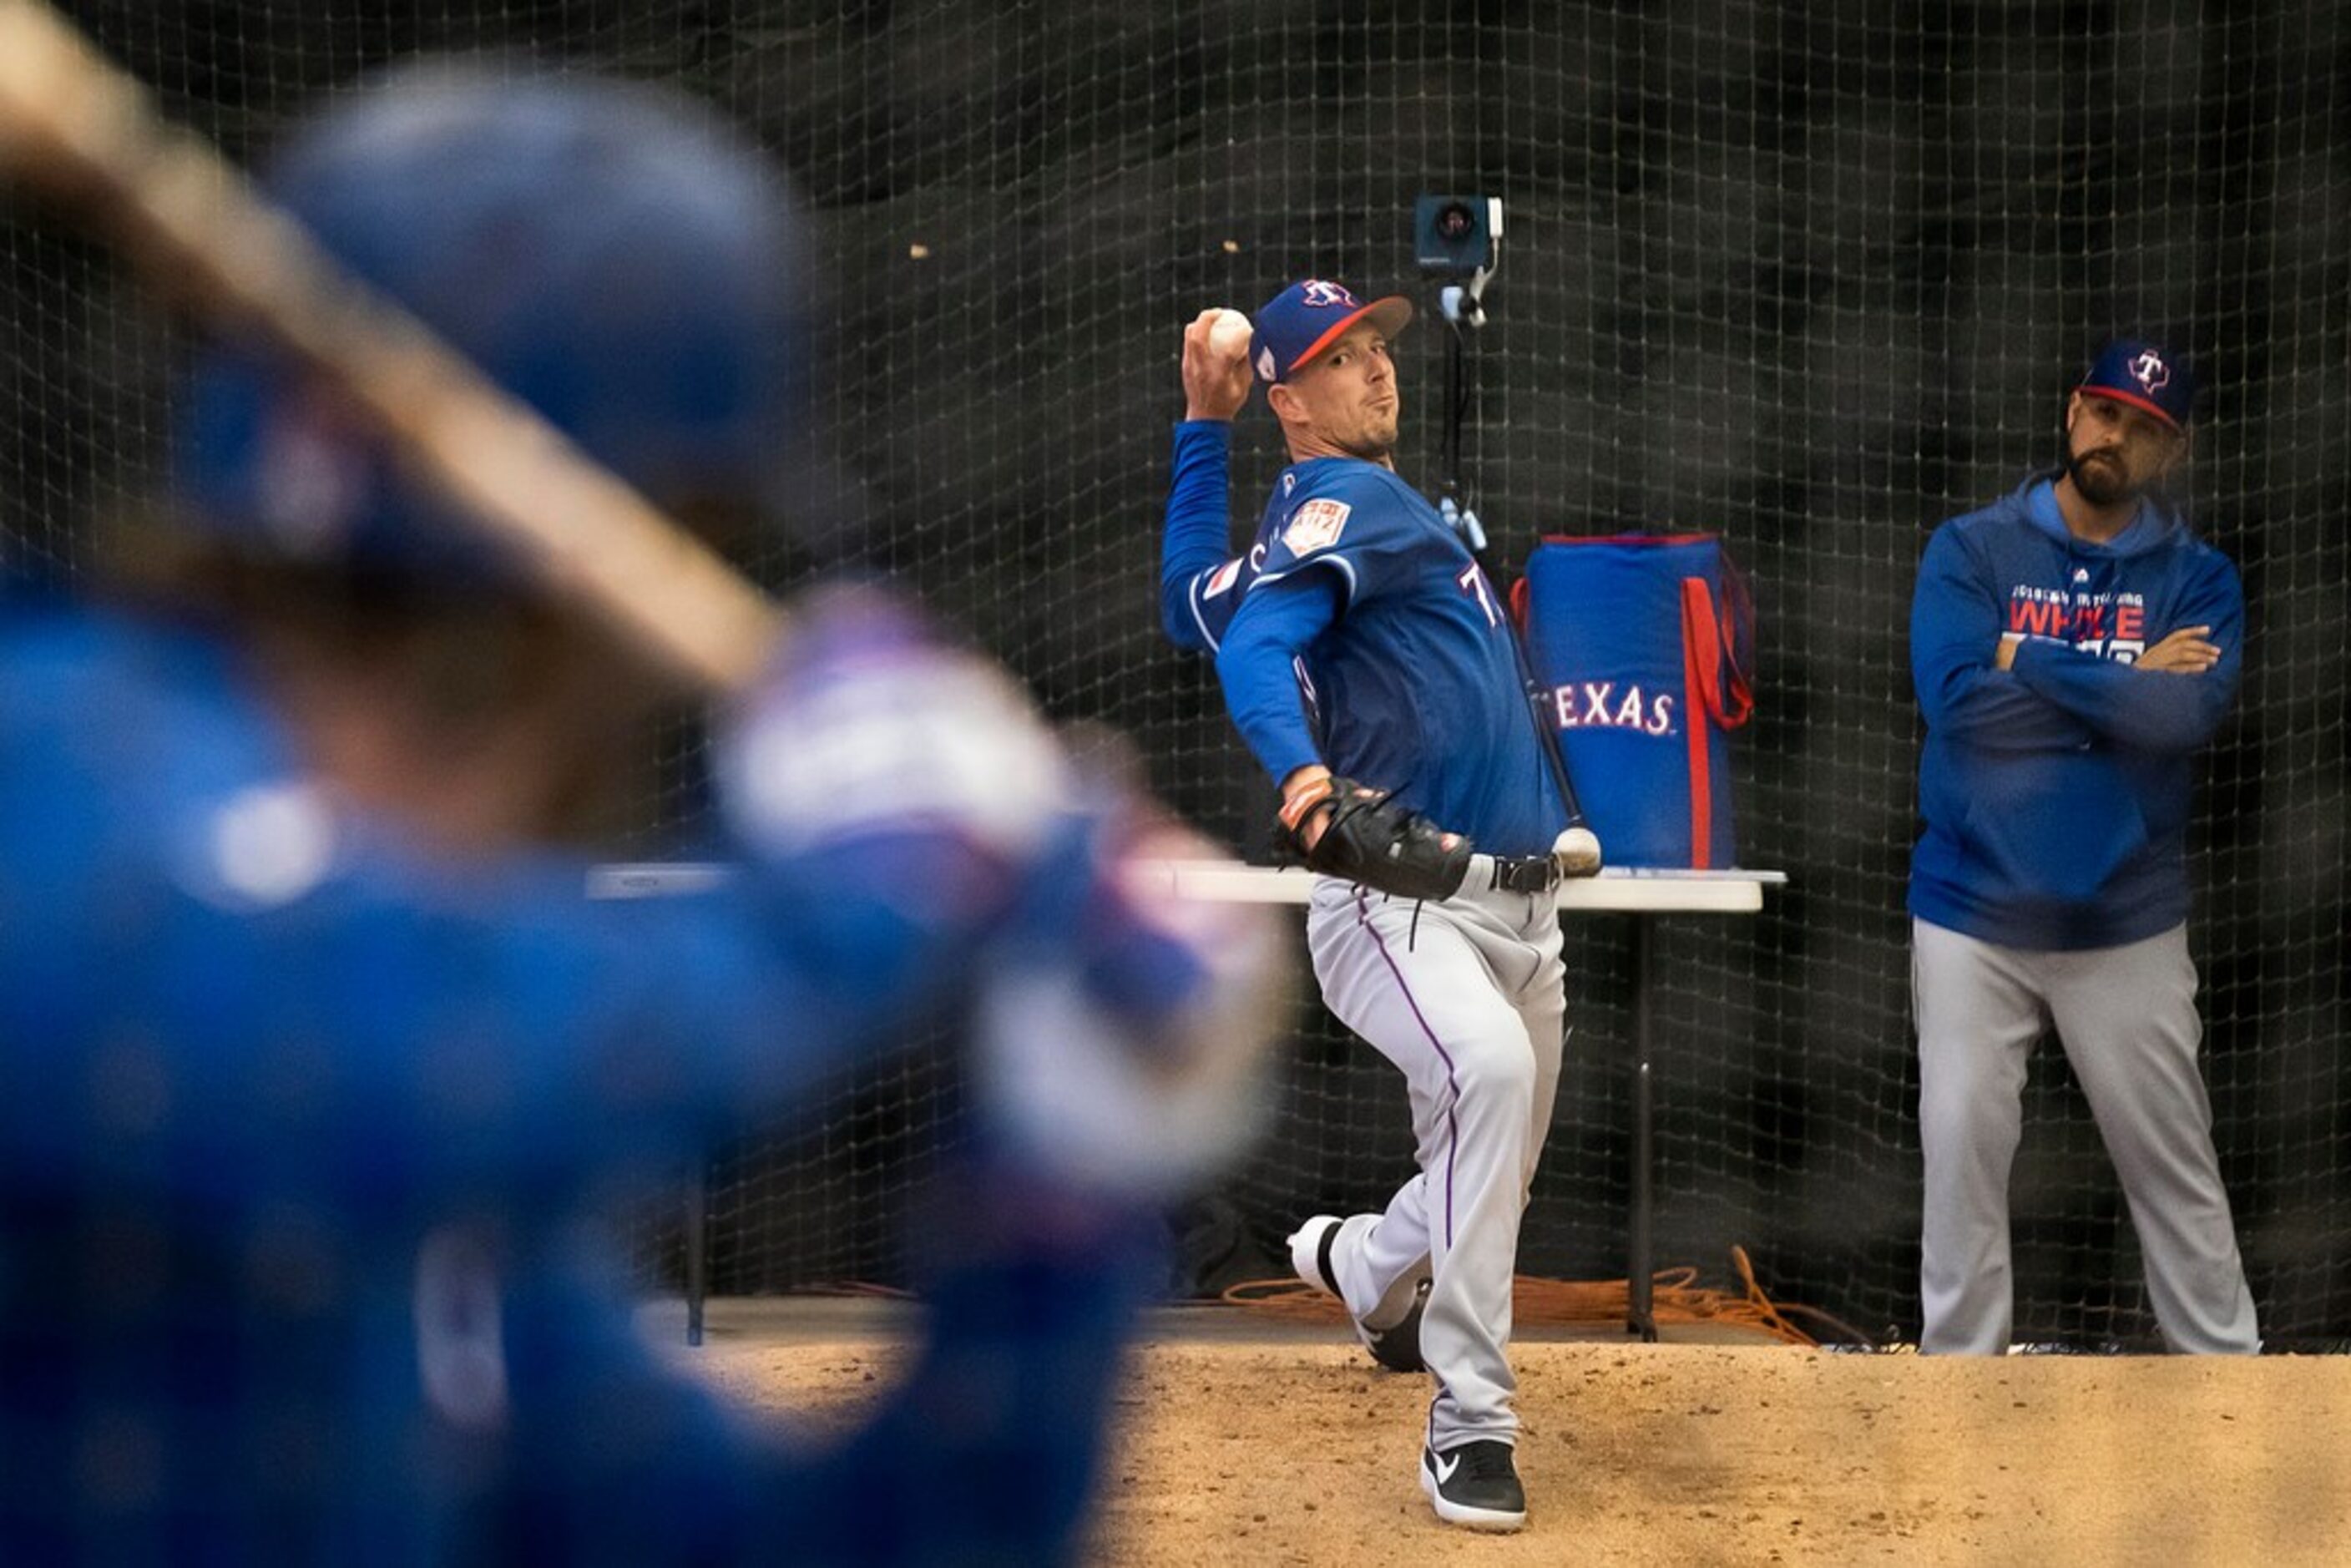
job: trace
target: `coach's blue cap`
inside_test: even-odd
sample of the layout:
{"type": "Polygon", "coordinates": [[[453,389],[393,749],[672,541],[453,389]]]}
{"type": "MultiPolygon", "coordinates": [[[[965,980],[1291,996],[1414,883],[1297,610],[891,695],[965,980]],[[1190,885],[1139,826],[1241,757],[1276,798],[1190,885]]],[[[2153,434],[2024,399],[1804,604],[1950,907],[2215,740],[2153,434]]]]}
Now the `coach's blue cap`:
{"type": "Polygon", "coordinates": [[[1413,305],[1399,295],[1364,303],[1341,284],[1321,279],[1304,279],[1289,286],[1262,308],[1253,319],[1252,362],[1260,380],[1270,383],[1282,382],[1325,350],[1355,322],[1368,319],[1392,338],[1414,318],[1413,305]]]}
{"type": "Polygon", "coordinates": [[[2125,402],[2150,413],[2176,431],[2184,428],[2190,417],[2195,386],[2189,365],[2156,342],[2140,337],[2113,340],[2099,354],[2076,391],[2125,402]]]}

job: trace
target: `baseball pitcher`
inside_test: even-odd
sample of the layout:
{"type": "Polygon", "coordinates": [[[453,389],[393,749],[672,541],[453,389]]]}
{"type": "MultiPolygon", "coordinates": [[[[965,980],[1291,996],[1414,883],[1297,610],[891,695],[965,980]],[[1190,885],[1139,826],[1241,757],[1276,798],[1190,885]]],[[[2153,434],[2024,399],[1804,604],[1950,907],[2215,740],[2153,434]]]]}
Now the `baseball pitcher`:
{"type": "Polygon", "coordinates": [[[1393,465],[1402,402],[1389,343],[1413,315],[1400,297],[1365,303],[1336,282],[1308,278],[1285,288],[1256,314],[1247,340],[1217,333],[1220,312],[1207,312],[1186,331],[1183,369],[1188,416],[1178,425],[1163,546],[1163,623],[1177,644],[1213,653],[1233,722],[1281,792],[1277,834],[1289,852],[1317,871],[1307,931],[1324,1003],[1405,1075],[1419,1170],[1379,1212],[1309,1218],[1290,1240],[1299,1276],[1343,1301],[1366,1343],[1385,1365],[1428,1370],[1436,1383],[1420,1457],[1419,1481],[1442,1520],[1479,1529],[1517,1530],[1526,1515],[1513,1454],[1518,1424],[1509,1350],[1519,1225],[1553,1106],[1563,1043],[1564,1003],[1552,849],[1569,822],[1526,703],[1504,605],[1468,549],[1393,465]],[[1230,425],[1254,379],[1263,383],[1290,455],[1247,555],[1226,560],[1230,425]]]}

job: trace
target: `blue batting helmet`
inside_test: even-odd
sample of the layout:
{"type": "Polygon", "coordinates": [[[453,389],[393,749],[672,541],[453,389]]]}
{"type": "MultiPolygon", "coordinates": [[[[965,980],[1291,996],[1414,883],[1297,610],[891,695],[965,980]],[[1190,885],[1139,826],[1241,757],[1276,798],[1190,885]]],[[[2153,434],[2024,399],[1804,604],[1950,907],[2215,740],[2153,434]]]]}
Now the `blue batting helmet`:
{"type": "MultiPolygon", "coordinates": [[[[432,68],[409,69],[336,104],[298,133],[273,162],[265,187],[347,270],[399,304],[659,507],[771,516],[787,477],[782,452],[799,420],[807,374],[800,251],[791,195],[780,175],[747,142],[719,131],[709,116],[641,86],[580,78],[516,80],[432,68]]],[[[501,579],[503,571],[483,544],[448,520],[293,371],[264,350],[233,344],[204,358],[178,422],[174,482],[184,512],[246,547],[327,563],[501,579]]]]}

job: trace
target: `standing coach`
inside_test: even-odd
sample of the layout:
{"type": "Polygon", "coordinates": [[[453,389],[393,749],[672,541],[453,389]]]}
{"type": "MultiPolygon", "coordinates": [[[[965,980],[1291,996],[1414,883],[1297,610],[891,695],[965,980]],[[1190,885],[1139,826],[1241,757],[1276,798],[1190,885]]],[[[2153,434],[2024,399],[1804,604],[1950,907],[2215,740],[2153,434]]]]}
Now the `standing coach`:
{"type": "Polygon", "coordinates": [[[2000,1354],[2011,1338],[2012,1298],[2008,1197],[2029,1050],[2053,1027],[2085,1093],[2127,1200],[2163,1340],[2176,1352],[2254,1354],[2260,1339],[2210,1133],[2211,1112],[2197,1061],[2201,1031],[2185,924],[2189,904],[2184,844],[2196,758],[2228,713],[2240,680],[2245,615],[2237,571],[2159,500],[2159,488],[2188,456],[2193,384],[2189,368],[2159,343],[2129,338],[2105,347],[2067,402],[2061,469],[1936,530],[1920,568],[1910,629],[1914,682],[1928,728],[1918,783],[1925,831],[1914,852],[1909,889],[1925,1182],[1922,1352],[2000,1354]]]}

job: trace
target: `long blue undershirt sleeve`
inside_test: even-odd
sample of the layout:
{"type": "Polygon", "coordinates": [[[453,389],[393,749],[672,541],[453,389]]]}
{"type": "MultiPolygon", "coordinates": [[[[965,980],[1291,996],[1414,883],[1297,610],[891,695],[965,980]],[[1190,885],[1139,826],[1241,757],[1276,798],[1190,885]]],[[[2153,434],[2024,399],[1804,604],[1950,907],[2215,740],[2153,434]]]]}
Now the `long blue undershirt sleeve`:
{"type": "Polygon", "coordinates": [[[1298,656],[1337,620],[1343,607],[1344,585],[1333,570],[1304,570],[1276,581],[1256,583],[1235,616],[1216,661],[1232,722],[1277,785],[1298,768],[1323,760],[1307,719],[1293,665],[1298,656]]]}
{"type": "Polygon", "coordinates": [[[1175,644],[1194,651],[1211,651],[1215,645],[1196,612],[1198,579],[1229,557],[1229,470],[1230,423],[1222,421],[1185,421],[1175,426],[1170,486],[1164,517],[1160,586],[1163,629],[1175,644]]]}

